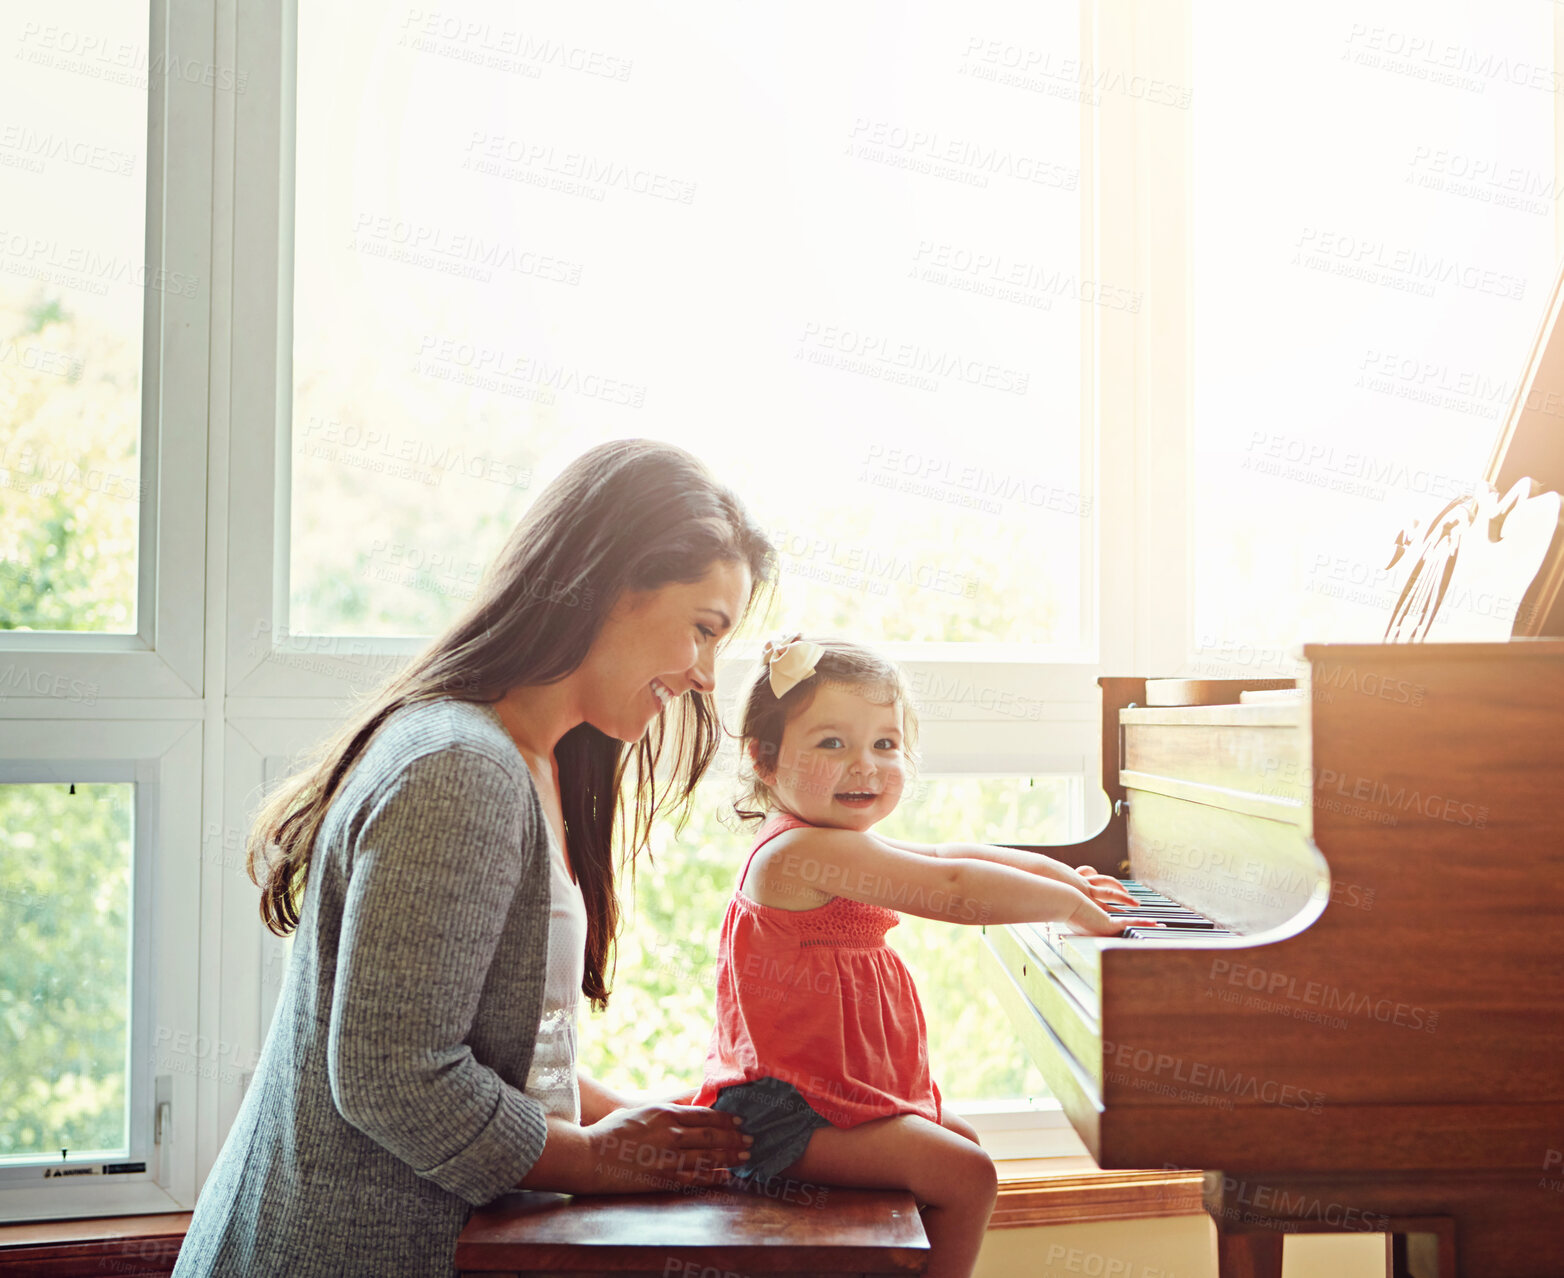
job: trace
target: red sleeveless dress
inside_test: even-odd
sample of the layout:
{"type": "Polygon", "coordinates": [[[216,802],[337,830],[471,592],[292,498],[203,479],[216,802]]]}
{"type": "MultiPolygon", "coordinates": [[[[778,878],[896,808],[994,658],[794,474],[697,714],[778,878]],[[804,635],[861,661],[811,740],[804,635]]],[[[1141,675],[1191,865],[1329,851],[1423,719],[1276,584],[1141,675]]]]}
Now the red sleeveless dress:
{"type": "Polygon", "coordinates": [[[755,852],[783,831],[810,825],[790,813],[777,813],[763,823],[726,913],[718,947],[716,1020],[705,1065],[704,1084],[693,1103],[711,1106],[722,1088],[770,1077],[792,1084],[821,1116],[840,1129],[890,1115],[916,1114],[938,1123],[942,1100],[930,1074],[925,1020],[910,971],[885,941],[885,933],[901,920],[897,911],[836,896],[814,909],[794,911],[758,904],[741,891],[755,852]]]}

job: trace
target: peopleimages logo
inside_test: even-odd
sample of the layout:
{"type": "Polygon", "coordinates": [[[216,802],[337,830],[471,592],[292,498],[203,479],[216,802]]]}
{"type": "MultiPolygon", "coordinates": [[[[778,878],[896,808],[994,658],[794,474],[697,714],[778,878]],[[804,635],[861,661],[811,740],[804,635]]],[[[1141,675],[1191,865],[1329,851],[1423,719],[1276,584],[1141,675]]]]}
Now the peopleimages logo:
{"type": "MultiPolygon", "coordinates": [[[[1297,252],[1365,272],[1384,272],[1431,296],[1433,286],[1445,284],[1510,300],[1523,300],[1527,282],[1524,277],[1509,275],[1441,254],[1431,254],[1403,245],[1389,245],[1372,238],[1326,228],[1304,227],[1295,245],[1297,252]]],[[[1373,282],[1373,275],[1363,275],[1373,282]]]]}
{"type": "Polygon", "coordinates": [[[1301,980],[1294,974],[1266,969],[1250,964],[1216,957],[1212,963],[1209,979],[1213,985],[1221,984],[1274,998],[1283,998],[1327,1014],[1338,1012],[1400,1027],[1433,1033],[1439,1024],[1439,1011],[1359,991],[1350,990],[1312,979],[1301,980]]]}
{"type": "Polygon", "coordinates": [[[1487,825],[1489,807],[1375,778],[1346,774],[1330,768],[1313,769],[1292,761],[1268,758],[1261,761],[1260,773],[1293,787],[1313,791],[1317,807],[1322,797],[1332,796],[1405,814],[1414,812],[1428,818],[1483,830],[1487,825]]]}
{"type": "Polygon", "coordinates": [[[92,248],[0,228],[0,271],[26,278],[42,278],[84,289],[97,295],[107,295],[111,286],[118,285],[151,290],[189,299],[196,297],[198,278],[180,271],[149,267],[144,263],[102,253],[92,248]]]}
{"type": "Polygon", "coordinates": [[[14,151],[29,161],[36,161],[41,165],[54,159],[75,166],[122,176],[130,176],[136,168],[136,156],[130,152],[120,151],[105,145],[53,131],[43,132],[16,123],[0,127],[0,148],[14,151]]]}
{"type": "Polygon", "coordinates": [[[100,686],[94,681],[90,682],[43,670],[35,670],[25,665],[18,667],[13,661],[0,669],[0,700],[19,691],[24,696],[48,697],[93,707],[97,701],[100,686]]]}
{"type": "Polygon", "coordinates": [[[1170,1054],[1103,1040],[1103,1058],[1105,1069],[1111,1066],[1122,1072],[1106,1074],[1109,1079],[1152,1094],[1173,1095],[1226,1107],[1238,1102],[1255,1102],[1312,1113],[1320,1113],[1325,1099],[1325,1093],[1203,1062],[1192,1062],[1170,1054]],[[1177,1089],[1174,1084],[1188,1084],[1188,1089],[1177,1089]]]}
{"type": "Polygon", "coordinates": [[[930,389],[937,389],[939,377],[1003,392],[1026,395],[1031,374],[983,360],[971,358],[968,353],[927,347],[920,343],[899,341],[859,329],[808,321],[800,337],[798,357],[854,371],[892,370],[923,379],[930,389]],[[827,358],[812,359],[817,354],[827,358]]]}

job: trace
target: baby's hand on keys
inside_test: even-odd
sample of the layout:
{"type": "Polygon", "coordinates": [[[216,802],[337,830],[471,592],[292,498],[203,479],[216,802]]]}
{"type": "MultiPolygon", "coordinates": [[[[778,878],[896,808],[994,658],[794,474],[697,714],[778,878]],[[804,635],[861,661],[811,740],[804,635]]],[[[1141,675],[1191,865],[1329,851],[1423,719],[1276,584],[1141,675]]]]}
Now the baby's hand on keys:
{"type": "Polygon", "coordinates": [[[1151,920],[1137,919],[1120,914],[1110,915],[1094,901],[1082,895],[1080,904],[1066,922],[1074,932],[1090,935],[1107,937],[1118,936],[1126,927],[1159,927],[1163,925],[1151,920]]]}
{"type": "Polygon", "coordinates": [[[1129,928],[1164,928],[1165,924],[1159,921],[1143,919],[1128,918],[1118,914],[1109,915],[1111,923],[1116,926],[1118,930],[1108,935],[1117,935],[1129,928]]]}
{"type": "Polygon", "coordinates": [[[1098,871],[1091,865],[1077,867],[1076,871],[1088,884],[1090,897],[1100,905],[1136,905],[1135,898],[1124,888],[1120,880],[1098,871]]]}

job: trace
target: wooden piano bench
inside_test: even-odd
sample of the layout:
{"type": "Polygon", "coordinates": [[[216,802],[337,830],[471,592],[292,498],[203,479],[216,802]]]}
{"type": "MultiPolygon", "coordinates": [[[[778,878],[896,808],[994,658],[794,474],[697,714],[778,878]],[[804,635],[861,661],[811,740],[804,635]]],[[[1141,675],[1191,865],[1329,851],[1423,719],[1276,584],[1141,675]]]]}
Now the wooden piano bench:
{"type": "Polygon", "coordinates": [[[904,1275],[924,1272],[928,1244],[914,1200],[909,1193],[800,1186],[790,1201],[722,1190],[697,1195],[657,1194],[580,1197],[536,1192],[512,1193],[475,1212],[459,1239],[455,1264],[464,1278],[519,1278],[656,1275],[660,1278],[728,1278],[732,1275],[904,1275]]]}

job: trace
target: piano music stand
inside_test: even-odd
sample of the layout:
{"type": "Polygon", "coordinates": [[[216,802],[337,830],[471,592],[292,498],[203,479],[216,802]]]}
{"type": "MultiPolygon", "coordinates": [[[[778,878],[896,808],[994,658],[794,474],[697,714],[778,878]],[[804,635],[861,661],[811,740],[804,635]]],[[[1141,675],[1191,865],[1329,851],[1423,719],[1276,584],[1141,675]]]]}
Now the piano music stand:
{"type": "MultiPolygon", "coordinates": [[[[1485,479],[1494,491],[1508,494],[1531,479],[1531,493],[1564,494],[1564,323],[1564,272],[1560,270],[1513,401],[1486,468],[1485,479]]],[[[1513,634],[1518,637],[1564,636],[1564,530],[1556,534],[1523,601],[1513,634]]]]}

